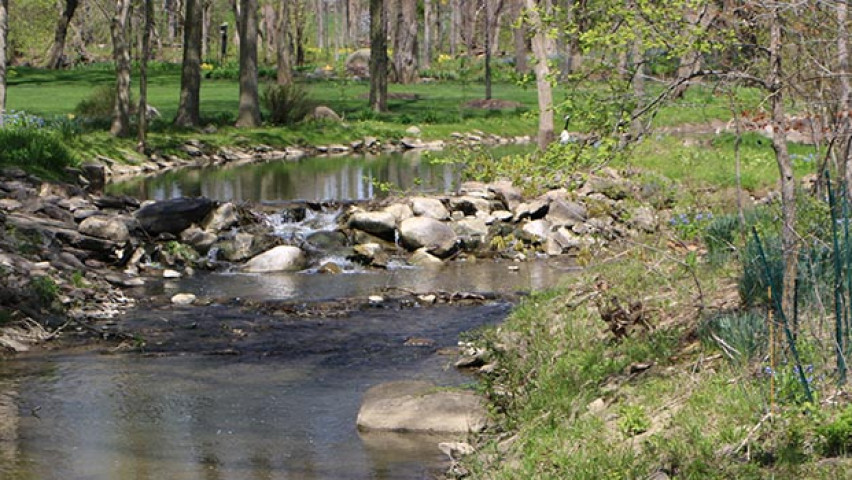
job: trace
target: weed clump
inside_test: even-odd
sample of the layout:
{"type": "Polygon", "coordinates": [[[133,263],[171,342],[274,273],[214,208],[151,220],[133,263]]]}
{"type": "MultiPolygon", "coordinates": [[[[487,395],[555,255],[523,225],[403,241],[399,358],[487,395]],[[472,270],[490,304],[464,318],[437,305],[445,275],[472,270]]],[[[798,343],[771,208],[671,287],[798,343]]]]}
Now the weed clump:
{"type": "Polygon", "coordinates": [[[273,124],[290,126],[302,121],[309,115],[317,104],[309,97],[308,92],[301,86],[293,83],[283,85],[273,84],[267,85],[264,89],[262,96],[262,101],[265,107],[269,112],[269,121],[273,124]]]}

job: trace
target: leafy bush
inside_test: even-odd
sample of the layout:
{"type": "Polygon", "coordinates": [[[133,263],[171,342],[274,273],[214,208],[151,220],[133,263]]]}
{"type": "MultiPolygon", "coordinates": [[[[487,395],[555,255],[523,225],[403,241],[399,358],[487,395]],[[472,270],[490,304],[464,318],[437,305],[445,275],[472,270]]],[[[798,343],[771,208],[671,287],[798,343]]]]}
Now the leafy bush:
{"type": "Polygon", "coordinates": [[[0,128],[0,165],[9,166],[17,166],[29,171],[53,177],[62,176],[64,168],[76,165],[77,160],[55,132],[45,129],[13,127],[14,128],[0,128]]]}
{"type": "Polygon", "coordinates": [[[705,344],[716,345],[723,349],[734,362],[744,364],[751,360],[762,356],[766,349],[768,332],[764,316],[750,312],[724,314],[705,319],[698,328],[698,336],[705,344]]]}
{"type": "Polygon", "coordinates": [[[819,448],[822,454],[826,456],[835,456],[844,455],[852,452],[852,406],[847,406],[834,420],[819,426],[816,430],[820,440],[819,444],[819,448]]]}
{"type": "Polygon", "coordinates": [[[299,85],[292,83],[287,85],[269,84],[264,88],[262,96],[262,101],[265,107],[269,112],[269,121],[274,124],[279,125],[293,125],[303,120],[309,115],[316,105],[316,104],[309,96],[307,91],[299,85]]]}
{"type": "MultiPolygon", "coordinates": [[[[115,107],[116,87],[113,83],[109,85],[102,85],[95,88],[89,96],[78,103],[74,111],[77,115],[90,118],[103,118],[111,116],[115,107]]],[[[133,101],[131,97],[131,105],[133,101]]]]}
{"type": "Polygon", "coordinates": [[[43,276],[45,277],[33,277],[30,282],[30,287],[36,299],[43,308],[52,309],[55,307],[55,303],[58,298],[59,292],[59,286],[49,277],[43,276]]]}

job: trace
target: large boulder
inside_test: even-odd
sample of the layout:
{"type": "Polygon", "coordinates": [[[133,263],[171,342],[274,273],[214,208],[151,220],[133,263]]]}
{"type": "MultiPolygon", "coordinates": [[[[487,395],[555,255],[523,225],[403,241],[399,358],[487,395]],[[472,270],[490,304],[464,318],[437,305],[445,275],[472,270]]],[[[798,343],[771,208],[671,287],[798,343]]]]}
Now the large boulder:
{"type": "Polygon", "coordinates": [[[441,258],[445,258],[453,254],[458,246],[458,237],[450,226],[433,218],[425,217],[414,217],[401,222],[399,229],[400,238],[406,248],[413,251],[425,247],[429,253],[441,258]]]}
{"type": "Polygon", "coordinates": [[[217,232],[225,230],[237,225],[239,221],[239,217],[236,206],[232,203],[228,202],[221,205],[212,210],[204,219],[201,226],[205,230],[213,232],[217,232]]]}
{"type": "Polygon", "coordinates": [[[364,78],[369,77],[369,68],[370,54],[371,52],[369,48],[364,48],[353,52],[345,59],[345,68],[348,75],[364,78]]]}
{"type": "Polygon", "coordinates": [[[258,273],[285,271],[296,271],[304,269],[306,265],[306,258],[304,252],[297,247],[293,246],[281,245],[273,248],[250,259],[242,269],[247,272],[258,273]]]}
{"type": "Polygon", "coordinates": [[[547,214],[545,218],[552,224],[561,226],[565,225],[570,226],[584,222],[588,216],[586,207],[579,203],[557,199],[552,201],[549,206],[547,214]]]}
{"type": "Polygon", "coordinates": [[[375,211],[373,212],[361,211],[353,214],[350,218],[348,224],[349,228],[360,230],[374,235],[387,240],[394,240],[395,229],[397,218],[393,213],[386,211],[375,211]]]}
{"type": "Polygon", "coordinates": [[[550,223],[546,220],[534,220],[523,225],[522,229],[523,237],[531,242],[540,243],[544,243],[548,238],[551,227],[550,223]]]}
{"type": "Polygon", "coordinates": [[[366,392],[357,418],[357,427],[362,431],[428,432],[439,433],[457,433],[480,432],[486,425],[486,411],[482,399],[472,392],[441,389],[428,382],[418,381],[397,381],[374,386],[366,392]]]}
{"type": "Polygon", "coordinates": [[[413,213],[417,216],[431,218],[439,220],[445,220],[450,218],[450,213],[441,201],[435,198],[423,197],[415,197],[410,200],[413,213]]]}
{"type": "Polygon", "coordinates": [[[150,235],[156,235],[162,233],[178,234],[194,223],[201,221],[215,206],[215,202],[206,198],[179,198],[152,203],[135,211],[135,217],[140,227],[150,235]]]}
{"type": "Polygon", "coordinates": [[[78,231],[83,234],[120,243],[129,240],[130,236],[129,231],[124,221],[119,218],[103,216],[92,216],[83,220],[78,227],[78,231]]]}

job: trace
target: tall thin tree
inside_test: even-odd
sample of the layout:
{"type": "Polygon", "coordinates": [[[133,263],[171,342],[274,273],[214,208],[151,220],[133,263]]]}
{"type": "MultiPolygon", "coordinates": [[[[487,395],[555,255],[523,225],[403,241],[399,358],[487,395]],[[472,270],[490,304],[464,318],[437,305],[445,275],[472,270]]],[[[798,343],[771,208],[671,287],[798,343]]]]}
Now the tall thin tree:
{"type": "Polygon", "coordinates": [[[148,107],[147,103],[148,91],[148,63],[151,53],[151,37],[154,26],[154,8],[153,4],[154,0],[143,0],[144,8],[144,23],[142,31],[142,51],[140,61],[139,84],[139,102],[137,114],[138,114],[138,137],[137,149],[141,154],[145,151],[147,144],[148,118],[148,107]]]}
{"type": "Polygon", "coordinates": [[[387,74],[388,66],[387,43],[387,21],[384,0],[370,0],[370,26],[371,52],[369,64],[370,74],[370,81],[369,104],[374,111],[383,112],[387,110],[387,74]]]}
{"type": "Polygon", "coordinates": [[[58,19],[54,34],[54,40],[45,63],[45,68],[52,69],[58,69],[62,67],[64,62],[64,53],[67,34],[69,25],[78,6],[78,0],[65,0],[63,10],[58,19]]]}
{"type": "Polygon", "coordinates": [[[552,87],[550,81],[550,70],[548,65],[547,44],[547,33],[541,16],[551,14],[550,0],[525,0],[526,14],[529,24],[529,28],[533,31],[532,46],[533,54],[535,58],[535,70],[538,99],[539,113],[538,146],[543,151],[554,139],[554,121],[552,87]]]}
{"type": "Polygon", "coordinates": [[[4,125],[6,110],[6,85],[7,73],[6,64],[7,62],[6,53],[8,30],[8,0],[0,0],[0,127],[4,125]]]}
{"type": "Polygon", "coordinates": [[[185,127],[194,127],[200,125],[200,101],[202,28],[203,12],[201,0],[186,0],[185,4],[184,41],[180,96],[178,110],[174,121],[175,125],[185,127]]]}
{"type": "Polygon", "coordinates": [[[289,37],[289,0],[279,0],[276,15],[276,34],[277,72],[277,83],[281,85],[292,83],[292,58],[289,37]]]}
{"type": "Polygon", "coordinates": [[[258,66],[257,62],[258,48],[258,0],[240,0],[241,12],[238,24],[240,41],[239,52],[239,107],[236,127],[255,127],[261,125],[261,115],[259,102],[258,81],[258,66]]]}
{"type": "Polygon", "coordinates": [[[114,13],[111,24],[111,33],[113,45],[113,56],[115,64],[116,78],[116,89],[114,107],[110,131],[112,135],[121,137],[130,135],[130,92],[131,70],[130,47],[128,41],[128,28],[131,0],[116,0],[114,13]]]}

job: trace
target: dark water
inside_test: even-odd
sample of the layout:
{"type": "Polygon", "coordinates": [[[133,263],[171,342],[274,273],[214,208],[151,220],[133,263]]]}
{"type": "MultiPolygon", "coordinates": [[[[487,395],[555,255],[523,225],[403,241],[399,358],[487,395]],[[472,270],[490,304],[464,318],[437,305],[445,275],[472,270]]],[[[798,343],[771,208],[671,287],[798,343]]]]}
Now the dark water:
{"type": "Polygon", "coordinates": [[[453,438],[359,436],[354,422],[363,392],[374,384],[396,379],[426,379],[448,386],[471,381],[448,366],[453,358],[435,354],[437,347],[455,345],[459,333],[480,325],[497,322],[506,316],[508,305],[449,307],[415,310],[375,310],[337,319],[318,319],[263,317],[223,307],[192,308],[171,313],[154,311],[134,314],[127,322],[144,331],[167,319],[173,329],[156,334],[150,350],[168,352],[164,357],[89,354],[26,357],[0,364],[0,479],[411,479],[428,478],[446,466],[436,442],[453,438]],[[436,347],[410,347],[402,344],[410,336],[428,337],[436,341],[436,347]],[[225,344],[235,346],[242,354],[235,356],[207,355],[225,344]]]}

